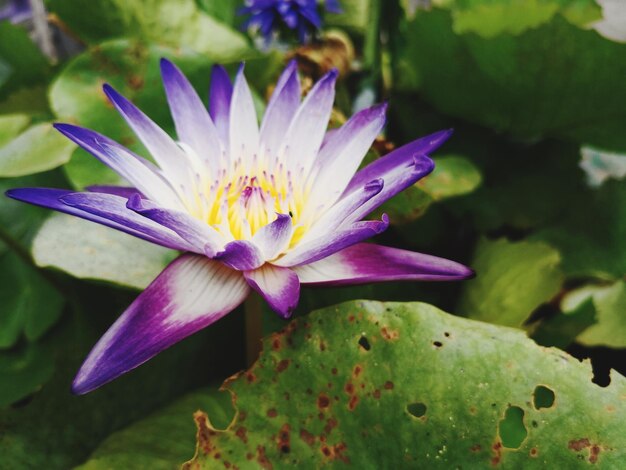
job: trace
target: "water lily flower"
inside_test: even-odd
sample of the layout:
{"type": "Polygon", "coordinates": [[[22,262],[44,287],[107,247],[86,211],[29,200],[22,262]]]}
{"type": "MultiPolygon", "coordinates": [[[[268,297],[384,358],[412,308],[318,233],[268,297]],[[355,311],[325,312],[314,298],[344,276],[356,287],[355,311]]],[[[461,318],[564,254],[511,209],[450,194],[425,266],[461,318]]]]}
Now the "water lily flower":
{"type": "Polygon", "coordinates": [[[7,1],[0,1],[0,21],[4,20],[8,20],[15,24],[20,23],[28,19],[32,16],[31,8],[29,0],[9,0],[7,1]]]}
{"type": "Polygon", "coordinates": [[[252,290],[258,292],[276,313],[287,319],[298,303],[301,285],[345,285],[384,281],[453,280],[470,277],[473,271],[457,263],[428,255],[361,242],[385,230],[390,222],[385,214],[381,220],[362,220],[382,203],[432,171],[434,162],[427,156],[447,139],[451,131],[442,131],[407,144],[357,171],[367,150],[384,127],[386,105],[377,105],[359,112],[338,129],[326,132],[333,104],[336,70],[320,79],[303,100],[295,62],[290,63],[280,77],[259,127],[252,96],[241,67],[232,83],[223,67],[214,67],[208,111],[179,68],[163,58],[161,65],[164,85],[179,141],[175,140],[108,84],[103,90],[155,160],[155,165],[101,134],[70,124],[55,124],[58,130],[125,178],[133,187],[91,187],[88,192],[46,188],[11,189],[6,195],[16,199],[81,217],[182,252],[138,297],[96,344],[75,378],[72,391],[84,394],[135,368],[178,341],[214,323],[240,305],[252,290]]]}
{"type": "MultiPolygon", "coordinates": [[[[257,28],[266,41],[271,40],[273,35],[281,29],[286,27],[297,32],[300,42],[305,42],[312,32],[320,29],[322,25],[321,18],[318,12],[318,0],[247,0],[244,7],[240,9],[240,14],[250,16],[243,25],[244,28],[257,28]]],[[[326,10],[333,13],[340,13],[341,9],[338,0],[325,0],[325,6],[326,10]]]]}

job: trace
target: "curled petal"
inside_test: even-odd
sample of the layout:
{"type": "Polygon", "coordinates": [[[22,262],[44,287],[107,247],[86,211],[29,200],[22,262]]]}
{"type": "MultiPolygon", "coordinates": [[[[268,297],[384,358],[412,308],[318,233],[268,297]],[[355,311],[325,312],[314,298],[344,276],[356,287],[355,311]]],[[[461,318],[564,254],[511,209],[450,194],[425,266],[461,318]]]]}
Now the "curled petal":
{"type": "MultiPolygon", "coordinates": [[[[214,258],[215,259],[220,261],[232,268],[240,271],[247,270],[252,270],[261,266],[264,262],[264,258],[259,248],[249,241],[241,240],[237,240],[229,243],[224,247],[224,250],[216,254],[214,258]]],[[[208,252],[206,256],[211,256],[208,252]]]]}
{"type": "Polygon", "coordinates": [[[215,322],[238,306],[249,293],[249,288],[241,274],[203,256],[185,254],[173,261],[139,296],[96,344],[81,367],[73,383],[72,389],[74,393],[83,394],[93,390],[142,364],[160,352],[186,337],[215,322]]]}
{"type": "Polygon", "coordinates": [[[278,214],[277,219],[271,223],[259,229],[257,233],[253,237],[252,241],[261,251],[265,261],[272,260],[277,257],[280,253],[287,249],[294,230],[291,217],[284,214],[278,214]]]}
{"type": "Polygon", "coordinates": [[[279,266],[288,267],[297,266],[310,263],[319,260],[350,246],[356,244],[381,233],[388,228],[389,220],[387,215],[383,214],[381,221],[363,221],[354,223],[344,228],[326,234],[318,238],[305,243],[300,244],[284,256],[272,263],[279,266]]]}
{"type": "Polygon", "coordinates": [[[297,276],[293,270],[286,268],[265,264],[259,268],[251,271],[245,271],[244,276],[249,285],[263,297],[277,314],[284,318],[289,318],[298,304],[300,291],[300,283],[297,276]]]}
{"type": "Polygon", "coordinates": [[[438,281],[459,280],[473,277],[474,273],[470,268],[449,260],[429,255],[367,243],[359,243],[314,263],[298,266],[294,268],[302,284],[329,285],[346,285],[388,281],[438,281]]]}

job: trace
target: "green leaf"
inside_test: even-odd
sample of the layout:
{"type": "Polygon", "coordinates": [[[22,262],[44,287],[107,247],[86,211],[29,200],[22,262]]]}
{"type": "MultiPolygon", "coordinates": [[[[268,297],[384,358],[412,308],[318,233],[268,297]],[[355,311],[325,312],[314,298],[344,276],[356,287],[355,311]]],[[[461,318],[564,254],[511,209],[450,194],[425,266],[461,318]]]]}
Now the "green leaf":
{"type": "MultiPolygon", "coordinates": [[[[121,143],[136,152],[148,156],[146,151],[123,119],[109,103],[102,90],[102,83],[108,83],[133,102],[167,131],[173,134],[173,126],[160,78],[159,60],[162,56],[173,60],[188,76],[202,97],[202,90],[208,90],[211,63],[206,57],[187,51],[175,51],[164,47],[146,46],[135,41],[115,40],[100,45],[85,52],[73,60],[56,79],[50,90],[51,107],[59,120],[77,123],[84,127],[93,129],[121,143]]],[[[92,184],[124,184],[119,176],[81,148],[74,152],[71,160],[64,168],[73,186],[79,189],[92,184]]]]}
{"type": "Polygon", "coordinates": [[[0,147],[5,145],[19,134],[23,130],[27,127],[30,121],[30,116],[23,114],[12,114],[8,115],[0,115],[0,147]]]}
{"type": "Polygon", "coordinates": [[[53,128],[50,123],[40,123],[29,128],[0,149],[0,177],[18,177],[49,170],[65,164],[69,160],[76,145],[53,128]]]}
{"type": "Polygon", "coordinates": [[[7,81],[0,90],[0,96],[6,95],[7,92],[22,87],[45,83],[50,76],[51,69],[46,58],[31,40],[26,29],[12,24],[8,21],[1,21],[0,26],[0,60],[5,64],[3,76],[10,69],[10,74],[7,81]]]}
{"type": "Polygon", "coordinates": [[[0,381],[3,385],[0,389],[0,409],[12,404],[36,391],[51,378],[54,372],[54,361],[38,343],[24,344],[19,350],[0,351],[0,381]]]}
{"type": "Polygon", "coordinates": [[[626,272],[626,203],[626,183],[615,181],[609,181],[596,191],[589,191],[581,198],[569,202],[567,209],[543,229],[532,235],[533,239],[545,241],[559,250],[562,256],[562,268],[569,277],[593,277],[612,280],[622,278],[626,272]],[[589,214],[594,214],[591,222],[589,214]]]}
{"type": "MultiPolygon", "coordinates": [[[[456,34],[453,8],[434,8],[428,12],[419,12],[412,21],[402,25],[400,29],[404,34],[396,37],[397,48],[393,56],[397,90],[415,90],[440,111],[511,135],[516,138],[531,142],[548,135],[609,149],[626,150],[626,135],[622,132],[626,124],[626,109],[620,104],[626,101],[626,91],[619,77],[626,75],[626,62],[621,59],[626,53],[626,46],[603,38],[594,31],[577,27],[558,14],[539,26],[530,28],[517,35],[505,34],[487,38],[472,33],[456,34]]],[[[476,28],[483,24],[482,19],[477,18],[476,28]]],[[[515,22],[522,14],[507,20],[515,22]]],[[[499,2],[488,2],[494,9],[499,2]]],[[[475,4],[488,5],[485,0],[475,4]]]]}
{"type": "Polygon", "coordinates": [[[335,26],[348,29],[362,34],[366,32],[370,24],[370,20],[374,12],[372,11],[374,2],[371,0],[341,0],[340,4],[342,12],[338,14],[328,13],[324,15],[324,22],[329,26],[335,26]]]}
{"type": "Polygon", "coordinates": [[[144,468],[152,470],[170,470],[176,468],[178,464],[193,455],[194,448],[193,444],[195,431],[192,416],[199,409],[210,409],[212,418],[218,427],[226,428],[234,416],[229,393],[206,389],[189,394],[172,404],[118,432],[114,433],[101,443],[84,464],[79,466],[75,470],[101,470],[117,468],[144,468]]]}
{"type": "Polygon", "coordinates": [[[64,214],[55,213],[42,225],[33,242],[32,253],[36,263],[42,267],[54,267],[79,278],[102,280],[139,289],[145,288],[175,256],[176,252],[150,243],[110,228],[88,221],[64,214]]]}
{"type": "Polygon", "coordinates": [[[196,0],[196,2],[201,9],[209,15],[227,25],[233,25],[235,21],[237,9],[238,9],[241,3],[237,0],[196,0]]]}
{"type": "Polygon", "coordinates": [[[251,53],[246,39],[243,35],[200,10],[194,0],[104,0],[96,2],[89,0],[49,0],[48,5],[50,10],[56,13],[77,34],[88,43],[93,44],[115,37],[130,37],[183,49],[190,49],[205,55],[212,60],[223,62],[230,62],[240,60],[251,53]],[[88,15],[83,13],[89,11],[88,15]]]}
{"type": "Polygon", "coordinates": [[[537,27],[550,21],[558,12],[572,23],[582,27],[587,26],[592,22],[601,18],[601,10],[593,0],[499,0],[495,2],[488,0],[459,0],[453,1],[441,0],[434,3],[444,6],[452,11],[454,31],[458,34],[468,33],[472,32],[486,38],[491,38],[506,33],[514,35],[518,35],[529,29],[537,27]]]}
{"type": "Polygon", "coordinates": [[[430,194],[415,185],[406,189],[387,201],[375,212],[376,216],[380,216],[384,213],[388,214],[393,224],[405,224],[421,217],[429,207],[433,200],[430,194]]]}
{"type": "Polygon", "coordinates": [[[597,289],[590,294],[596,310],[597,319],[596,323],[585,330],[578,336],[577,341],[587,346],[605,346],[615,348],[626,348],[626,299],[626,282],[619,281],[611,286],[597,289]]]}
{"type": "Polygon", "coordinates": [[[596,310],[591,299],[587,299],[571,311],[557,314],[542,321],[532,333],[532,338],[539,344],[547,347],[552,346],[565,349],[575,341],[578,335],[584,331],[596,322],[596,310]]]}
{"type": "Polygon", "coordinates": [[[38,339],[59,319],[64,303],[64,299],[33,267],[28,265],[13,252],[10,251],[0,255],[0,306],[0,349],[12,347],[18,340],[23,333],[30,342],[38,339]]]}
{"type": "Polygon", "coordinates": [[[590,383],[591,367],[558,350],[539,347],[519,331],[455,317],[428,305],[357,301],[322,310],[291,322],[286,329],[264,340],[264,352],[253,368],[226,382],[225,387],[232,392],[237,412],[234,422],[224,431],[213,429],[206,413],[195,413],[198,430],[197,456],[184,468],[215,468],[216,462],[244,467],[287,468],[298,466],[310,468],[351,466],[355,468],[489,468],[496,465],[506,468],[546,468],[549,462],[558,462],[561,468],[585,468],[596,462],[603,468],[618,468],[626,455],[623,397],[626,390],[626,379],[616,373],[607,389],[590,383]]]}
{"type": "MultiPolygon", "coordinates": [[[[0,427],[2,434],[0,441],[0,452],[3,467],[20,469],[37,468],[52,470],[64,470],[83,463],[103,439],[182,395],[241,368],[243,362],[242,343],[237,333],[241,331],[241,316],[236,314],[228,316],[213,326],[171,347],[147,363],[84,397],[70,394],[70,384],[82,362],[97,340],[137,294],[81,282],[72,303],[74,308],[44,340],[43,346],[47,354],[55,363],[55,374],[32,399],[12,408],[0,409],[0,427]],[[198,368],[198,364],[208,358],[216,358],[198,368]]],[[[186,459],[193,454],[193,439],[191,434],[186,442],[186,459]]],[[[185,416],[189,424],[193,427],[190,414],[185,416]]]]}
{"type": "Polygon", "coordinates": [[[482,183],[482,177],[480,171],[471,161],[464,157],[458,156],[443,156],[435,158],[435,168],[433,173],[418,182],[416,185],[425,191],[436,201],[452,197],[468,194],[475,190],[482,183]]]}
{"type": "Polygon", "coordinates": [[[503,325],[517,327],[521,326],[535,309],[558,293],[563,281],[563,275],[559,267],[560,259],[559,253],[553,248],[543,242],[510,242],[505,239],[493,241],[484,239],[479,242],[471,267],[477,272],[477,277],[464,285],[458,310],[460,313],[475,319],[503,325]]]}

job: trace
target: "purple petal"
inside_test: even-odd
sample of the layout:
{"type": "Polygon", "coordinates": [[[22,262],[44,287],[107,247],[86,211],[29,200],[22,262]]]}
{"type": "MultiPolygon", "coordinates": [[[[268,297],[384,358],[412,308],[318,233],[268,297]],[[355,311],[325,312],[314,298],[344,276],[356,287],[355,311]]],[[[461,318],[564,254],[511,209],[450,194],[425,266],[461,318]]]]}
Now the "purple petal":
{"type": "Polygon", "coordinates": [[[300,102],[301,89],[297,71],[297,64],[294,59],[287,66],[278,81],[275,88],[266,110],[260,132],[260,140],[269,153],[277,153],[285,136],[285,131],[289,126],[298,109],[300,102]]]}
{"type": "Polygon", "coordinates": [[[340,5],[339,0],[326,0],[325,2],[325,6],[326,10],[332,13],[338,14],[343,12],[341,11],[343,11],[340,5]]]}
{"type": "Polygon", "coordinates": [[[247,296],[249,289],[241,274],[203,256],[185,254],[175,260],[150,284],[118,319],[97,343],[81,367],[73,383],[72,389],[74,393],[83,394],[93,390],[140,365],[175,343],[215,322],[238,306],[247,296]]]}
{"type": "Polygon", "coordinates": [[[418,139],[395,150],[383,157],[376,160],[355,174],[345,190],[344,195],[362,186],[368,182],[380,177],[384,178],[384,174],[388,173],[398,166],[402,166],[412,163],[415,155],[428,155],[441,146],[452,134],[453,130],[446,130],[437,132],[428,136],[418,139]]]}
{"type": "Polygon", "coordinates": [[[210,257],[214,255],[223,247],[224,243],[223,237],[214,229],[207,224],[200,221],[194,218],[185,212],[166,209],[157,206],[150,201],[142,199],[137,193],[127,200],[126,206],[131,210],[159,224],[172,230],[194,247],[196,253],[203,253],[210,257]]]}
{"type": "Polygon", "coordinates": [[[385,182],[381,179],[377,179],[365,185],[361,190],[353,192],[336,203],[316,221],[306,232],[301,239],[300,243],[315,239],[327,233],[333,232],[344,224],[347,219],[364,204],[382,191],[385,182]]]}
{"type": "Polygon", "coordinates": [[[105,185],[93,185],[85,187],[85,190],[96,193],[103,193],[110,194],[122,197],[127,199],[134,196],[138,196],[144,198],[145,196],[140,193],[136,188],[130,187],[113,186],[105,185]]]}
{"type": "Polygon", "coordinates": [[[319,261],[294,268],[302,284],[329,285],[345,285],[387,281],[418,281],[425,280],[436,281],[459,280],[473,277],[474,273],[470,268],[449,260],[429,255],[367,243],[360,243],[352,246],[319,261]]]}
{"type": "Polygon", "coordinates": [[[244,240],[237,240],[227,244],[222,252],[218,253],[214,258],[234,269],[242,271],[255,269],[261,266],[265,261],[263,256],[259,249],[251,242],[244,240]]]}
{"type": "Polygon", "coordinates": [[[291,123],[286,136],[285,144],[288,149],[288,158],[293,160],[294,164],[302,165],[306,170],[312,165],[322,143],[330,117],[335,94],[334,86],[338,74],[336,70],[332,70],[318,81],[302,103],[291,123]]]}
{"type": "Polygon", "coordinates": [[[271,223],[259,229],[255,234],[252,241],[260,250],[263,256],[266,261],[272,260],[288,248],[293,232],[293,224],[290,216],[282,214],[277,214],[277,219],[271,223]]]}
{"type": "MultiPolygon", "coordinates": [[[[400,192],[412,185],[420,179],[429,174],[434,168],[434,162],[428,157],[424,155],[415,155],[412,162],[401,162],[401,165],[394,168],[389,168],[388,172],[381,175],[384,182],[384,188],[376,195],[355,210],[345,219],[344,223],[348,224],[362,219],[386,201],[400,192]]],[[[344,194],[343,198],[350,197],[350,193],[344,194]]]]}
{"type": "Polygon", "coordinates": [[[382,130],[385,124],[386,104],[380,104],[361,111],[353,116],[349,121],[336,131],[320,151],[315,163],[317,171],[314,181],[314,191],[311,198],[329,204],[334,203],[341,195],[358,168],[371,145],[382,130]]]}
{"type": "Polygon", "coordinates": [[[209,103],[209,109],[210,115],[216,127],[219,137],[224,144],[228,144],[230,112],[230,108],[233,89],[229,76],[223,66],[215,65],[212,69],[209,103]]]}
{"type": "Polygon", "coordinates": [[[169,178],[173,178],[175,184],[183,184],[187,181],[186,162],[186,155],[170,136],[133,104],[121,95],[109,85],[105,84],[102,89],[139,138],[161,168],[169,178]]]}
{"type": "Polygon", "coordinates": [[[152,199],[165,203],[173,207],[179,206],[180,202],[171,187],[162,177],[159,169],[150,162],[140,157],[111,139],[94,131],[69,124],[58,123],[53,126],[63,134],[111,168],[143,193],[152,199]]]}
{"type": "Polygon", "coordinates": [[[284,256],[272,263],[276,265],[286,267],[291,267],[314,262],[378,234],[387,229],[389,224],[388,215],[384,214],[381,221],[361,221],[336,231],[327,233],[319,238],[298,245],[284,256]]]}
{"type": "Polygon", "coordinates": [[[182,72],[172,63],[166,59],[161,59],[161,70],[168,101],[175,124],[179,140],[189,145],[203,161],[207,163],[211,168],[216,169],[220,156],[220,143],[216,128],[200,98],[182,72]]]}
{"type": "MultiPolygon", "coordinates": [[[[175,233],[166,228],[162,227],[139,215],[127,210],[122,217],[119,213],[111,214],[105,210],[97,211],[87,211],[65,203],[61,199],[81,195],[94,195],[98,193],[76,193],[72,191],[49,188],[18,188],[7,191],[6,195],[11,198],[43,207],[49,208],[101,224],[121,231],[156,244],[177,250],[185,251],[190,248],[189,244],[182,239],[175,233]]],[[[126,199],[110,195],[110,197],[119,199],[117,210],[125,205],[126,199]]],[[[99,196],[108,196],[103,194],[99,196]]]]}
{"type": "Polygon", "coordinates": [[[298,304],[300,292],[300,283],[296,274],[290,269],[266,264],[261,267],[252,271],[245,271],[244,276],[249,285],[263,297],[277,314],[283,318],[289,318],[298,304]]]}

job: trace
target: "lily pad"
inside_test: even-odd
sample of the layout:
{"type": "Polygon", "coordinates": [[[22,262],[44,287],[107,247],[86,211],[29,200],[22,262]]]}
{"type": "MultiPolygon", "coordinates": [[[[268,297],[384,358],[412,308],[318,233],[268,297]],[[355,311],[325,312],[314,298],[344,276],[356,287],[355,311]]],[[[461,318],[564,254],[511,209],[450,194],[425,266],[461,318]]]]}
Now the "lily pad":
{"type": "Polygon", "coordinates": [[[618,468],[626,455],[626,439],[623,434],[625,379],[615,373],[611,385],[603,389],[590,381],[591,367],[558,350],[539,347],[521,331],[451,316],[429,305],[357,301],[318,311],[290,323],[286,329],[265,339],[263,354],[251,369],[225,382],[237,411],[234,420],[224,432],[211,426],[210,416],[200,411],[194,415],[198,427],[196,456],[183,468],[208,469],[217,465],[272,468],[343,466],[348,464],[355,468],[489,468],[545,468],[556,461],[564,468],[587,468],[591,462],[606,468],[618,468]]]}
{"type": "Polygon", "coordinates": [[[0,147],[4,146],[18,135],[23,130],[27,127],[30,121],[30,117],[25,114],[11,114],[7,115],[0,115],[0,147]]]}
{"type": "Polygon", "coordinates": [[[18,350],[4,351],[0,352],[0,381],[3,385],[0,389],[0,408],[10,405],[36,391],[51,378],[54,372],[54,360],[38,343],[25,344],[18,350]]]}
{"type": "MultiPolygon", "coordinates": [[[[458,6],[462,2],[451,2],[427,12],[419,11],[414,20],[402,25],[405,35],[397,40],[398,47],[394,59],[396,88],[416,91],[441,112],[468,120],[527,141],[535,141],[548,135],[609,149],[626,149],[626,135],[622,131],[626,125],[626,112],[622,104],[626,99],[620,77],[626,75],[626,44],[619,44],[601,37],[593,30],[580,28],[561,14],[556,14],[547,21],[527,28],[515,35],[509,33],[486,37],[474,33],[476,29],[483,30],[493,23],[483,11],[501,7],[501,2],[479,0],[462,4],[473,5],[469,11],[458,6]],[[477,14],[471,22],[472,32],[458,32],[458,14],[477,14]]],[[[525,15],[517,15],[506,21],[515,22],[525,15]]],[[[539,2],[544,5],[557,2],[539,2]]],[[[529,7],[528,12],[537,10],[529,7]]]]}
{"type": "Polygon", "coordinates": [[[205,389],[189,394],[164,408],[120,431],[114,433],[103,441],[83,465],[78,466],[75,470],[103,470],[115,468],[137,468],[138,464],[143,468],[154,470],[171,470],[193,453],[193,446],[195,427],[192,418],[193,413],[199,409],[209,409],[217,427],[226,428],[234,416],[229,393],[219,392],[215,389],[205,389]]]}
{"type": "Polygon", "coordinates": [[[0,177],[18,177],[50,170],[64,164],[69,161],[72,153],[77,146],[57,132],[50,123],[40,123],[29,128],[7,144],[0,148],[0,177]]]}
{"type": "MultiPolygon", "coordinates": [[[[173,135],[173,126],[159,72],[159,61],[161,57],[167,57],[176,63],[188,76],[198,90],[208,90],[211,63],[206,57],[187,51],[145,45],[136,41],[124,40],[115,40],[104,43],[85,52],[74,59],[57,78],[50,89],[51,106],[59,120],[74,123],[97,131],[148,157],[147,153],[129,127],[108,101],[102,90],[102,85],[107,82],[132,101],[156,122],[173,135]]],[[[73,186],[80,189],[91,184],[124,184],[119,176],[82,149],[78,149],[64,168],[73,186]]]]}
{"type": "Polygon", "coordinates": [[[76,34],[91,45],[115,37],[130,37],[183,49],[192,49],[216,61],[227,62],[241,60],[245,55],[250,53],[248,42],[242,34],[210,16],[200,9],[194,0],[106,0],[95,2],[88,0],[51,0],[47,2],[49,10],[58,14],[76,34]]]}
{"type": "Polygon", "coordinates": [[[38,266],[57,268],[79,278],[102,280],[139,289],[145,288],[177,254],[173,251],[156,245],[104,226],[65,214],[55,213],[44,223],[33,241],[32,254],[38,266]]]}
{"type": "Polygon", "coordinates": [[[474,259],[471,264],[478,274],[477,278],[465,284],[457,311],[472,318],[508,326],[520,327],[538,306],[552,298],[560,290],[563,280],[563,275],[559,267],[560,257],[558,251],[543,242],[510,242],[504,239],[493,241],[483,239],[478,245],[474,259]]]}
{"type": "Polygon", "coordinates": [[[435,168],[432,173],[417,183],[417,186],[425,191],[436,201],[452,197],[464,195],[472,192],[482,183],[482,177],[480,171],[470,160],[464,157],[452,155],[435,157],[435,168]]]}

